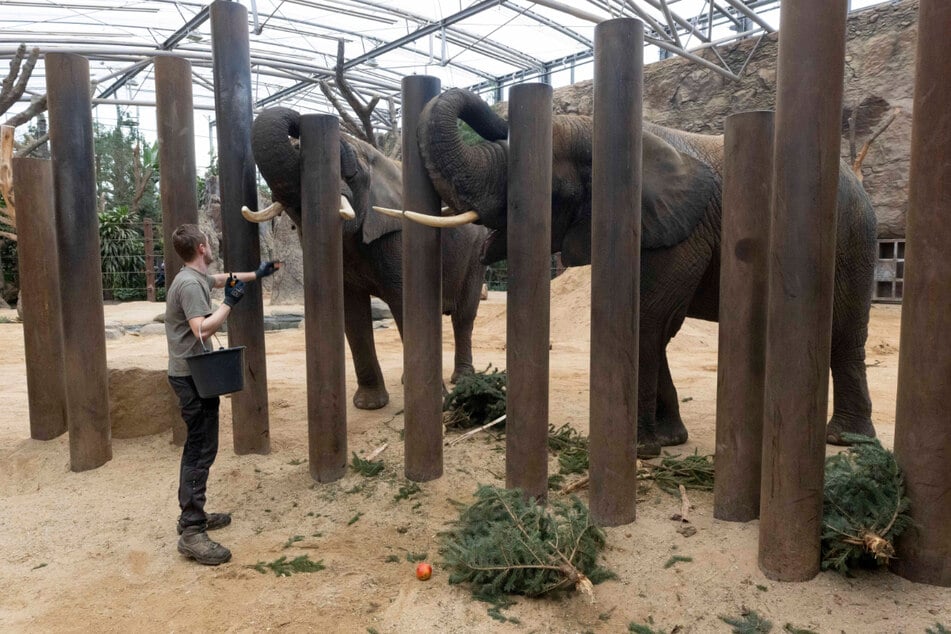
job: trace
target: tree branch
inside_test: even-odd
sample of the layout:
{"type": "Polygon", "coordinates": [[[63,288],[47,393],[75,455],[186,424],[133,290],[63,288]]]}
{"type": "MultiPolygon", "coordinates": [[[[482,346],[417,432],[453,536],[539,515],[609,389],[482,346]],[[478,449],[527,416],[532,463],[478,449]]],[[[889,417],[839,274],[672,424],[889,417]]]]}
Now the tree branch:
{"type": "Polygon", "coordinates": [[[852,169],[860,182],[863,182],[863,176],[861,168],[865,158],[872,144],[891,124],[895,119],[902,108],[896,107],[891,114],[871,135],[865,142],[859,152],[857,157],[853,163],[852,169]]]}
{"type": "Polygon", "coordinates": [[[16,127],[32,119],[33,117],[47,109],[47,96],[43,95],[42,97],[31,102],[31,105],[25,110],[7,120],[4,124],[16,127]]]}
{"type": "Polygon", "coordinates": [[[28,81],[31,75],[39,56],[39,48],[35,47],[31,50],[25,65],[21,65],[26,52],[26,44],[21,44],[10,64],[10,70],[8,75],[3,81],[0,90],[0,113],[4,113],[18,100],[25,90],[28,81]]]}
{"type": "Polygon", "coordinates": [[[343,125],[348,132],[361,139],[365,140],[363,131],[359,123],[352,118],[343,105],[332,92],[329,84],[325,80],[318,83],[323,94],[331,103],[340,115],[343,125]]]}
{"type": "Polygon", "coordinates": [[[374,147],[377,147],[371,116],[379,100],[379,96],[374,96],[367,105],[363,105],[344,77],[344,40],[338,39],[337,63],[335,69],[335,81],[337,88],[360,119],[363,125],[363,138],[374,147]]]}

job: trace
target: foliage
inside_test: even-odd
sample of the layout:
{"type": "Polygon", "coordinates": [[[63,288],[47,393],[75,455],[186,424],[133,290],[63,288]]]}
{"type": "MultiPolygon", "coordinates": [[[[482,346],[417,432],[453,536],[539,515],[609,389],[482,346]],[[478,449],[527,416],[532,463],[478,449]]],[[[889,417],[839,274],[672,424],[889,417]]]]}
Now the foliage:
{"type": "Polygon", "coordinates": [[[121,110],[114,128],[96,124],[94,132],[97,189],[102,209],[122,207],[139,211],[143,217],[149,217],[157,222],[161,222],[161,208],[156,185],[158,181],[158,154],[157,143],[148,144],[139,129],[137,121],[121,110]],[[137,186],[143,188],[137,201],[137,186]]]}
{"type": "Polygon", "coordinates": [[[360,474],[366,477],[374,477],[383,471],[384,467],[383,461],[378,461],[368,460],[361,458],[354,452],[352,452],[353,459],[352,457],[351,467],[360,474]]]}
{"type": "Polygon", "coordinates": [[[553,425],[549,425],[548,448],[558,454],[559,474],[566,474],[583,473],[589,469],[588,438],[582,435],[567,423],[556,429],[553,425]]]}
{"type": "Polygon", "coordinates": [[[394,501],[407,500],[417,493],[421,492],[421,488],[418,483],[412,482],[399,487],[397,495],[394,496],[394,501]]]}
{"type": "Polygon", "coordinates": [[[643,624],[631,622],[628,626],[628,632],[635,634],[666,634],[665,630],[654,629],[652,620],[651,618],[647,624],[643,624]]]}
{"type": "Polygon", "coordinates": [[[461,376],[452,390],[444,399],[443,408],[446,426],[462,429],[482,425],[492,421],[506,413],[506,374],[504,370],[492,370],[491,363],[484,371],[461,376]]]}
{"type": "Polygon", "coordinates": [[[145,287],[144,270],[145,266],[144,245],[138,226],[128,208],[120,207],[99,213],[100,256],[102,261],[103,287],[105,292],[119,299],[125,299],[121,294],[129,289],[141,289],[145,287]]]}
{"type": "Polygon", "coordinates": [[[822,541],[822,570],[832,569],[846,575],[852,567],[883,565],[894,556],[894,541],[912,521],[908,515],[909,499],[905,494],[902,474],[893,454],[884,448],[877,439],[851,434],[844,434],[843,439],[853,444],[848,450],[827,458],[825,468],[822,541]]]}
{"type": "Polygon", "coordinates": [[[287,562],[287,556],[283,556],[269,563],[261,561],[256,564],[247,566],[265,575],[268,569],[273,571],[276,576],[290,576],[295,573],[307,573],[320,571],[326,569],[321,560],[316,562],[310,560],[309,555],[301,555],[287,562]]]}
{"type": "Polygon", "coordinates": [[[733,626],[733,634],[765,634],[771,631],[773,625],[770,621],[763,618],[754,610],[744,610],[741,617],[730,617],[722,615],[719,618],[727,624],[733,626]]]}
{"type": "Polygon", "coordinates": [[[450,576],[449,583],[469,583],[475,597],[490,602],[508,594],[519,594],[535,597],[562,590],[580,589],[589,593],[590,586],[614,575],[595,562],[605,545],[605,532],[592,524],[587,508],[574,496],[568,501],[551,501],[548,507],[527,498],[520,489],[509,490],[483,485],[475,493],[476,501],[470,506],[462,507],[459,519],[451,530],[443,535],[442,553],[450,576]]]}
{"type": "Polygon", "coordinates": [[[693,558],[688,556],[673,555],[665,562],[664,567],[666,569],[672,568],[675,564],[683,562],[684,563],[688,563],[693,561],[693,558]]]}
{"type": "Polygon", "coordinates": [[[713,455],[700,456],[695,449],[694,454],[681,458],[679,454],[675,455],[667,454],[663,457],[659,465],[647,464],[649,471],[647,478],[653,479],[662,490],[675,495],[679,493],[678,486],[682,484],[685,488],[708,491],[713,489],[714,477],[713,455]]]}
{"type": "Polygon", "coordinates": [[[951,634],[951,630],[947,629],[943,624],[939,623],[935,623],[934,628],[926,628],[926,634],[951,634]]]}

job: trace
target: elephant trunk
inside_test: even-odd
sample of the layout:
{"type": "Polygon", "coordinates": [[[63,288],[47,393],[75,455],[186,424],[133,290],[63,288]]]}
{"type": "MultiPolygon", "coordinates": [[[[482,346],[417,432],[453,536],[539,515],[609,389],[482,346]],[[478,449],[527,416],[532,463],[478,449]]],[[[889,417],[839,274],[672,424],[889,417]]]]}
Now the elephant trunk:
{"type": "Polygon", "coordinates": [[[255,161],[261,173],[271,190],[273,199],[286,207],[289,214],[298,222],[301,199],[300,170],[300,152],[288,137],[299,138],[299,113],[291,109],[279,107],[265,110],[255,118],[252,128],[252,149],[255,161]]]}
{"type": "Polygon", "coordinates": [[[493,228],[504,228],[507,202],[506,190],[507,168],[507,123],[500,117],[478,96],[465,90],[451,89],[431,100],[421,114],[418,130],[418,137],[421,154],[434,186],[439,196],[457,211],[475,210],[479,215],[482,223],[493,228]],[[458,118],[469,125],[486,140],[470,146],[461,135],[458,118]]]}

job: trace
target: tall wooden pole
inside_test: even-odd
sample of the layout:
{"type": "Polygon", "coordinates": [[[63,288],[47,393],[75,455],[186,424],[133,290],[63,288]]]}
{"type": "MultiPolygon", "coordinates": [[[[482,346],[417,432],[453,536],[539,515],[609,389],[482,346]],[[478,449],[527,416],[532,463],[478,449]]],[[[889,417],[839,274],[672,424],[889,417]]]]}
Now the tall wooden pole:
{"type": "Polygon", "coordinates": [[[757,111],[728,116],[725,125],[720,279],[718,369],[716,409],[716,477],[714,487],[714,517],[723,520],[745,522],[759,517],[762,443],[764,373],[766,341],[766,307],[768,280],[769,215],[772,177],[773,112],[757,111]]]}
{"type": "MultiPolygon", "coordinates": [[[[216,106],[224,266],[227,271],[247,271],[256,269],[260,262],[260,248],[257,225],[244,220],[240,212],[241,206],[257,209],[257,194],[254,163],[251,147],[252,101],[247,8],[237,2],[216,0],[210,6],[216,106]]],[[[247,284],[245,298],[232,311],[228,319],[228,340],[230,346],[246,346],[245,388],[232,396],[234,450],[238,454],[258,453],[263,454],[270,452],[262,287],[260,283],[247,284]]]]}
{"type": "Polygon", "coordinates": [[[111,434],[99,240],[93,134],[88,60],[78,55],[62,53],[50,53],[45,56],[50,123],[51,155],[56,224],[56,249],[59,259],[61,299],[71,470],[82,471],[97,468],[112,458],[111,434]]]}
{"type": "Polygon", "coordinates": [[[508,214],[507,257],[509,274],[507,300],[507,332],[506,483],[509,488],[521,488],[527,496],[542,500],[547,497],[548,483],[549,360],[552,146],[552,87],[545,84],[524,84],[511,88],[509,109],[508,214]]]}
{"type": "Polygon", "coordinates": [[[906,241],[905,281],[902,314],[894,452],[903,471],[914,522],[898,540],[897,557],[890,566],[894,572],[913,581],[951,587],[951,479],[947,478],[951,455],[951,408],[947,399],[951,389],[951,265],[948,255],[951,242],[951,97],[951,41],[946,30],[951,21],[951,4],[944,0],[920,0],[918,42],[906,241]]]}
{"type": "Polygon", "coordinates": [[[759,548],[759,566],[770,579],[804,582],[819,572],[825,445],[832,316],[837,199],[847,0],[802,0],[781,4],[781,31],[778,61],[770,258],[759,548]]]}
{"type": "MultiPolygon", "coordinates": [[[[408,222],[403,228],[403,309],[405,456],[405,476],[415,481],[427,481],[440,477],[443,471],[442,426],[441,234],[439,229],[408,222]]],[[[440,200],[429,179],[419,150],[416,132],[420,113],[427,102],[439,93],[440,83],[437,78],[428,76],[409,76],[402,80],[402,142],[404,209],[435,215],[440,215],[440,200]]]]}
{"type": "Polygon", "coordinates": [[[162,210],[163,253],[165,268],[165,288],[169,286],[184,263],[174,250],[172,236],[175,228],[182,224],[198,224],[197,181],[195,147],[195,136],[191,64],[187,59],[170,56],[159,56],[154,59],[159,160],[161,165],[160,176],[160,187],[162,210]]]}
{"type": "Polygon", "coordinates": [[[13,158],[12,166],[17,195],[17,242],[22,310],[31,439],[50,440],[68,431],[68,415],[61,303],[60,275],[57,253],[50,247],[57,244],[55,224],[52,174],[50,161],[30,158],[13,158]]]}
{"type": "Polygon", "coordinates": [[[595,28],[593,153],[592,160],[592,206],[590,455],[591,513],[597,523],[609,526],[626,524],[635,520],[638,368],[638,336],[641,216],[643,25],[638,19],[622,18],[603,22],[595,28]]]}
{"type": "Polygon", "coordinates": [[[345,475],[347,458],[347,426],[346,409],[342,222],[340,214],[340,140],[338,118],[332,115],[303,115],[300,119],[302,247],[305,285],[305,326],[308,404],[309,458],[311,476],[320,483],[336,480],[345,475]]]}

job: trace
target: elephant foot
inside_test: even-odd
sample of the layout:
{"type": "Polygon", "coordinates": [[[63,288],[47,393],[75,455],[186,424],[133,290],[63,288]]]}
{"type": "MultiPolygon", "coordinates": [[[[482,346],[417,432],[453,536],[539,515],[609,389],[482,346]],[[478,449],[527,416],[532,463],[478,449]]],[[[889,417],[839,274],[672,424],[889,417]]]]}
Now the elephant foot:
{"type": "Polygon", "coordinates": [[[876,437],[876,433],[873,425],[870,419],[849,419],[835,415],[830,420],[827,426],[826,440],[828,444],[843,446],[848,446],[852,445],[841,437],[845,433],[850,433],[862,435],[872,438],[876,437]]]}
{"type": "Polygon", "coordinates": [[[389,400],[388,392],[382,386],[376,388],[365,386],[359,386],[353,398],[353,404],[359,409],[372,410],[381,408],[388,404],[389,400]]]}
{"type": "Polygon", "coordinates": [[[669,446],[680,445],[686,443],[688,438],[688,432],[681,418],[679,416],[674,419],[658,419],[656,425],[657,429],[656,434],[656,439],[661,446],[669,446]]]}
{"type": "Polygon", "coordinates": [[[455,369],[451,376],[450,381],[451,384],[456,384],[461,377],[465,375],[470,375],[475,373],[474,366],[467,364],[463,365],[458,365],[455,369]]]}
{"type": "Polygon", "coordinates": [[[654,458],[660,455],[661,451],[661,445],[658,441],[655,435],[642,433],[639,429],[638,433],[636,453],[637,458],[645,459],[654,458]]]}

